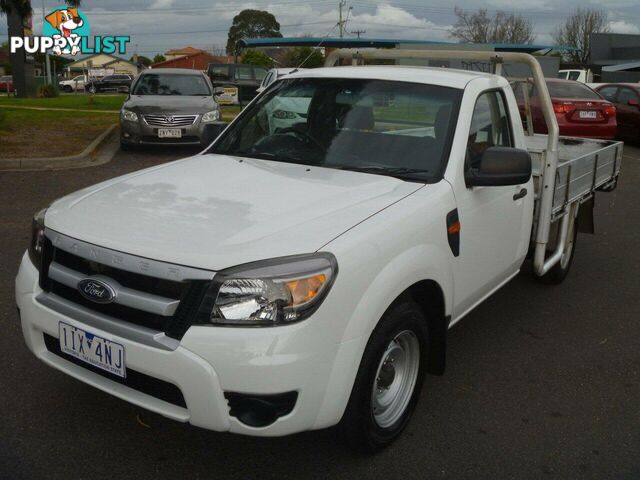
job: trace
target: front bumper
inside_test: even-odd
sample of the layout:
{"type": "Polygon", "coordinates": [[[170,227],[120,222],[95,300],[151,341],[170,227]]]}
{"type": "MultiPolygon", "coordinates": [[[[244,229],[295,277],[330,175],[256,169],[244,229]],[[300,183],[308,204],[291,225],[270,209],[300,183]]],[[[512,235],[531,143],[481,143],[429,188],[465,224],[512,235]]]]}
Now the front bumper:
{"type": "Polygon", "coordinates": [[[137,122],[124,121],[120,120],[120,135],[121,143],[129,145],[201,145],[210,143],[206,133],[207,128],[213,128],[222,131],[226,124],[221,122],[202,123],[200,114],[192,125],[178,127],[181,131],[181,138],[160,138],[157,131],[161,128],[173,128],[171,127],[160,127],[148,125],[140,114],[137,122]]]}
{"type": "Polygon", "coordinates": [[[142,344],[84,324],[44,306],[36,299],[42,292],[38,285],[38,272],[25,253],[16,281],[16,299],[20,314],[23,334],[28,348],[43,362],[75,378],[124,400],[172,419],[212,430],[259,436],[280,436],[307,430],[327,427],[338,422],[342,416],[353,381],[348,365],[358,364],[363,347],[361,338],[343,343],[318,341],[318,322],[307,321],[285,327],[257,328],[191,327],[174,350],[169,351],[142,344]],[[125,346],[126,369],[177,386],[185,400],[182,407],[113,380],[63,358],[51,351],[51,341],[58,338],[58,325],[61,321],[125,346]],[[226,398],[230,392],[257,395],[272,395],[296,391],[297,397],[293,410],[264,427],[249,426],[233,416],[226,398]],[[45,342],[48,335],[49,349],[45,342]]]}

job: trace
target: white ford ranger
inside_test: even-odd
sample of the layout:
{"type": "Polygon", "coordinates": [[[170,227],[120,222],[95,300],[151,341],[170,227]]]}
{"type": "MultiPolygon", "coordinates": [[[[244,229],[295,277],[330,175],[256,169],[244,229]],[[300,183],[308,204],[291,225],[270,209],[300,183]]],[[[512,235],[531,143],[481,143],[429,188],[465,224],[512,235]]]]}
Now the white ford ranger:
{"type": "MultiPolygon", "coordinates": [[[[203,154],[126,175],[60,198],[34,218],[32,240],[16,278],[16,295],[25,340],[30,350],[45,363],[106,392],[167,417],[209,429],[250,435],[275,436],[339,424],[348,441],[372,451],[390,444],[405,427],[417,403],[426,374],[444,372],[447,329],[517,274],[529,252],[537,275],[554,283],[563,279],[571,265],[577,230],[590,230],[594,191],[614,188],[620,167],[621,143],[560,138],[539,65],[528,55],[505,54],[506,60],[527,62],[545,102],[549,136],[525,137],[512,87],[501,75],[443,69],[361,66],[305,70],[274,84],[253,101],[203,154]],[[282,110],[288,104],[307,105],[306,112],[282,110]]],[[[499,71],[500,60],[482,52],[458,52],[458,58],[491,60],[499,71]]],[[[327,62],[352,58],[354,52],[337,50],[327,62]]],[[[362,51],[357,55],[374,59],[382,53],[362,51]]],[[[403,53],[422,58],[427,51],[403,53]]]]}

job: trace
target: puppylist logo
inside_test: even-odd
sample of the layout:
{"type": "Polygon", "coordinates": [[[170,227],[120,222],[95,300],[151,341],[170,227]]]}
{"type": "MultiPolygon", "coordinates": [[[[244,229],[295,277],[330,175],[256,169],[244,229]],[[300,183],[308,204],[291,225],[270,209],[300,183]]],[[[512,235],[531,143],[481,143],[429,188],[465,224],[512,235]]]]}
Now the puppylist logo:
{"type": "Polygon", "coordinates": [[[12,36],[10,40],[10,49],[13,54],[22,48],[28,54],[45,53],[50,50],[57,55],[70,55],[103,53],[108,54],[126,54],[126,46],[130,41],[130,36],[98,36],[90,37],[90,24],[84,13],[77,8],[62,6],[53,10],[44,18],[43,36],[26,36],[22,37],[12,36]]]}

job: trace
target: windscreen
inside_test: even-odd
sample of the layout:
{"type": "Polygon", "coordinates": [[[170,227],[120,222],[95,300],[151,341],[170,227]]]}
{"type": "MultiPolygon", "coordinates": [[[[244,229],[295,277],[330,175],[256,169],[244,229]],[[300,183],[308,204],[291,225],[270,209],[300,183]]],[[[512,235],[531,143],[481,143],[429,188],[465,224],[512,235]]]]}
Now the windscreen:
{"type": "Polygon", "coordinates": [[[282,80],[244,111],[239,118],[211,147],[210,152],[215,153],[366,172],[429,183],[439,180],[442,174],[452,139],[461,97],[461,90],[446,87],[402,82],[362,79],[318,78],[301,78],[282,80]]]}
{"type": "Polygon", "coordinates": [[[211,95],[209,87],[203,76],[199,75],[163,74],[155,74],[151,73],[142,75],[133,90],[132,95],[175,95],[198,96],[206,96],[211,95]]]}

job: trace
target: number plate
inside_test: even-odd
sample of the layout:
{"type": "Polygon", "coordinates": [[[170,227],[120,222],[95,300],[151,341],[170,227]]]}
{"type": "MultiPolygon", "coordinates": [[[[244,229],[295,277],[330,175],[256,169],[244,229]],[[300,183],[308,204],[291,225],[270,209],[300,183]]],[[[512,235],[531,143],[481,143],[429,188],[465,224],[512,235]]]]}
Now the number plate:
{"type": "Polygon", "coordinates": [[[89,364],[126,379],[125,358],[125,351],[122,345],[59,321],[59,339],[61,351],[89,364]]]}
{"type": "Polygon", "coordinates": [[[182,133],[181,129],[158,129],[158,137],[161,138],[181,138],[182,134],[182,133]]]}
{"type": "Polygon", "coordinates": [[[595,111],[580,111],[579,113],[579,117],[585,119],[593,119],[597,118],[597,112],[595,111]]]}

